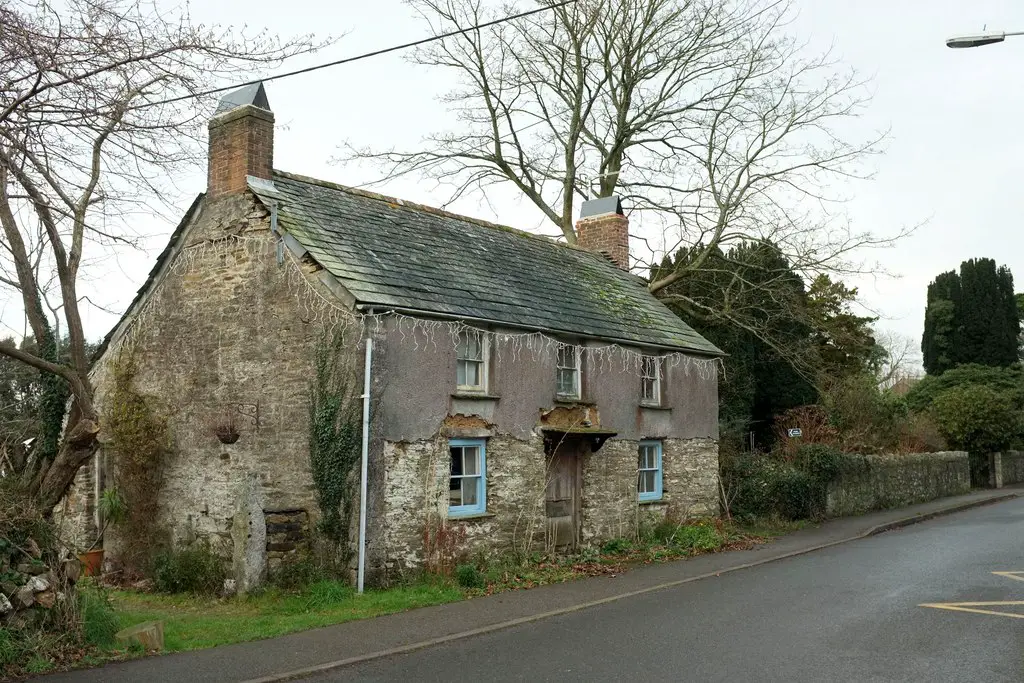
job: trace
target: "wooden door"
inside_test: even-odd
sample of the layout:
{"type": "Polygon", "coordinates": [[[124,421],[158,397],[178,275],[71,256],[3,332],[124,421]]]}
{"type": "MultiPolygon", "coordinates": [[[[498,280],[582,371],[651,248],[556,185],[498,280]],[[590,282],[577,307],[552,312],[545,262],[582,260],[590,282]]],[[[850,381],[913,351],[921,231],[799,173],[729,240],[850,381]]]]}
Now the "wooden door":
{"type": "Polygon", "coordinates": [[[578,443],[561,443],[548,459],[545,508],[546,507],[548,546],[558,550],[574,550],[579,542],[581,461],[578,455],[578,443]]]}

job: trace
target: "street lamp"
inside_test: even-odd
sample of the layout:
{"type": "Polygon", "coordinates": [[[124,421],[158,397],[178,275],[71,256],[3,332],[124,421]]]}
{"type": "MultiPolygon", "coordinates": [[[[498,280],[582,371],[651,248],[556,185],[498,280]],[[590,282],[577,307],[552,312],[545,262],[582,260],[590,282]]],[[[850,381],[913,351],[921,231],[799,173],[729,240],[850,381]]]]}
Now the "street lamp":
{"type": "Polygon", "coordinates": [[[979,34],[959,36],[952,37],[946,40],[947,47],[952,48],[970,48],[983,46],[1004,41],[1006,37],[1013,36],[1024,35],[1024,32],[984,32],[979,34]]]}

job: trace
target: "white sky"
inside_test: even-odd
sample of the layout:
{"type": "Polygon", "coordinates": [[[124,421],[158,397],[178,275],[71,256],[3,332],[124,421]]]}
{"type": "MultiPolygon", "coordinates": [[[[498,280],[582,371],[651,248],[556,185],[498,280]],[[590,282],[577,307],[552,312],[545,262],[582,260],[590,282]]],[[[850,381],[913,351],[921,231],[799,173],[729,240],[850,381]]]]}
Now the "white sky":
{"type": "MultiPolygon", "coordinates": [[[[792,31],[820,50],[832,45],[841,62],[872,78],[875,95],[869,109],[852,133],[891,128],[886,153],[874,160],[875,178],[841,190],[854,196],[847,209],[856,227],[886,234],[925,221],[916,234],[884,253],[864,254],[900,278],[864,278],[856,283],[867,306],[884,317],[878,327],[920,339],[926,286],[936,273],[957,267],[966,258],[987,256],[1005,264],[1024,280],[1024,232],[1014,223],[1024,201],[1019,159],[1024,158],[1024,130],[1019,121],[1024,102],[1024,36],[980,49],[950,50],[943,45],[946,36],[982,30],[1024,30],[1024,3],[1007,0],[858,0],[795,0],[800,13],[792,31]]],[[[435,97],[448,89],[448,76],[409,64],[401,56],[389,55],[267,84],[268,97],[277,119],[275,168],[358,186],[371,179],[370,169],[343,168],[329,163],[342,139],[379,148],[412,148],[422,135],[442,127],[447,115],[435,97]]],[[[321,35],[349,33],[336,46],[288,67],[327,61],[423,37],[427,30],[400,0],[363,2],[315,0],[220,0],[192,4],[191,13],[198,22],[268,27],[281,35],[314,32],[321,35]]],[[[120,312],[128,305],[174,225],[160,224],[146,256],[125,257],[93,285],[96,300],[120,312]]],[[[453,210],[533,231],[543,226],[535,211],[508,192],[463,199],[453,210]]],[[[376,190],[436,206],[447,196],[431,193],[431,184],[405,179],[376,190]]],[[[116,322],[116,317],[91,309],[84,312],[88,336],[98,339],[116,322]]],[[[193,196],[205,186],[205,169],[197,169],[187,189],[193,196]]]]}

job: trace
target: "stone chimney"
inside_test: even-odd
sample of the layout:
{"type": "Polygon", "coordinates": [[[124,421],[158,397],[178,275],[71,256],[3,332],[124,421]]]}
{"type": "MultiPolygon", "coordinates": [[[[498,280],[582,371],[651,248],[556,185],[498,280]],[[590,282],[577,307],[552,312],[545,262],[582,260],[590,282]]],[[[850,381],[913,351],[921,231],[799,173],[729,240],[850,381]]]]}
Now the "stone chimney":
{"type": "Polygon", "coordinates": [[[579,219],[576,224],[577,244],[583,248],[603,254],[623,270],[629,270],[628,219],[624,216],[620,199],[614,196],[588,200],[583,203],[579,219]]]}
{"type": "Polygon", "coordinates": [[[250,175],[270,181],[273,162],[273,146],[274,116],[270,109],[263,83],[257,83],[240,88],[225,95],[220,101],[214,116],[209,123],[209,155],[207,196],[213,198],[243,192],[247,187],[246,177],[250,175]]]}

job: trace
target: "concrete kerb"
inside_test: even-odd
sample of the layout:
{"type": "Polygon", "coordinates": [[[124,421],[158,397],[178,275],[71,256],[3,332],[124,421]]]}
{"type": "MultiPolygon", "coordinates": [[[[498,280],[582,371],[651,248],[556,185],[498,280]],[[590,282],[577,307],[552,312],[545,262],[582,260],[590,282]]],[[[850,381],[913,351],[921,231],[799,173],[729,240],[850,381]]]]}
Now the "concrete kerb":
{"type": "Polygon", "coordinates": [[[1024,493],[1007,493],[1002,495],[975,501],[972,501],[942,509],[909,517],[878,525],[870,529],[866,532],[854,538],[847,540],[855,540],[876,535],[922,522],[938,517],[1001,502],[1024,495],[1024,493]]]}
{"type": "Polygon", "coordinates": [[[628,598],[795,557],[902,528],[942,516],[1001,502],[1024,495],[1024,492],[1012,492],[998,496],[964,503],[921,514],[914,515],[875,526],[866,531],[841,539],[804,548],[761,560],[746,563],[690,577],[661,583],[655,585],[549,611],[535,614],[418,642],[281,673],[247,680],[241,683],[277,683],[311,676],[352,665],[386,657],[405,654],[430,647],[510,628],[523,624],[571,613],[628,598]]]}

